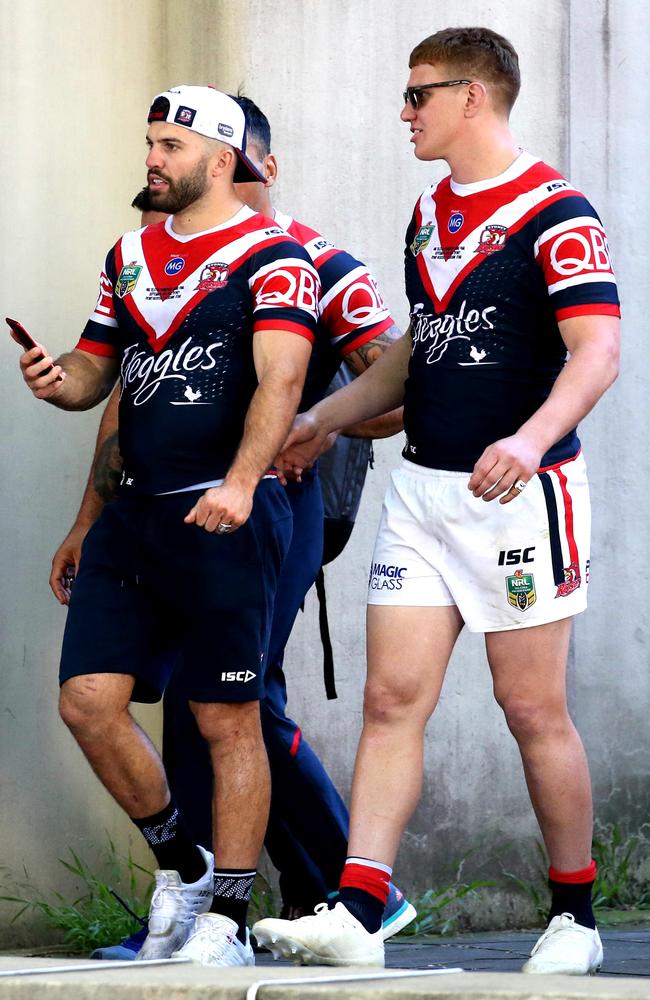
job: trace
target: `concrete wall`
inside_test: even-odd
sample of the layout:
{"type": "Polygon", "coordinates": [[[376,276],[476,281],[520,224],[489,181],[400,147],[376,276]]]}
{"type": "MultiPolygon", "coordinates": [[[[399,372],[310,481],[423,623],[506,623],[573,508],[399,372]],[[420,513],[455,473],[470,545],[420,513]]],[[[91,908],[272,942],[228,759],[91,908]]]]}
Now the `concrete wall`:
{"type": "MultiPolygon", "coordinates": [[[[420,189],[442,170],[414,161],[399,114],[409,51],[423,36],[449,23],[485,23],[509,35],[520,53],[525,83],[513,122],[523,145],[572,175],[599,207],[609,230],[626,303],[626,339],[640,352],[641,298],[633,293],[648,284],[636,248],[643,243],[649,206],[638,175],[647,143],[647,109],[638,105],[648,67],[640,21],[649,17],[626,2],[477,2],[421,5],[385,0],[166,0],[62,2],[0,0],[0,90],[5,97],[0,291],[5,312],[18,317],[55,352],[73,344],[95,299],[97,267],[117,234],[135,223],[129,201],[144,180],[144,118],[151,94],[171,83],[213,82],[227,90],[242,87],[270,115],[281,168],[276,203],[360,255],[371,265],[400,324],[408,317],[402,289],[402,237],[420,189]],[[626,194],[635,187],[634,214],[642,223],[632,238],[626,194]]],[[[68,415],[34,402],[20,384],[13,343],[1,341],[0,478],[4,572],[0,577],[0,654],[4,676],[0,697],[0,863],[16,874],[24,863],[41,884],[61,884],[59,858],[69,845],[90,855],[101,848],[107,831],[124,847],[139,842],[100,789],[55,715],[57,658],[64,616],[47,589],[49,559],[74,514],[89,459],[97,414],[68,415]]],[[[622,380],[597,414],[586,423],[584,436],[594,484],[595,528],[591,610],[577,624],[570,679],[572,706],[588,743],[600,813],[608,819],[621,804],[640,817],[648,807],[646,610],[643,535],[632,511],[643,510],[644,451],[636,437],[647,407],[643,370],[628,346],[622,380]]],[[[440,707],[428,731],[426,795],[409,828],[399,862],[399,877],[412,888],[432,885],[446,866],[471,848],[479,848],[468,868],[495,871],[494,850],[514,841],[526,855],[536,834],[515,749],[492,699],[481,639],[463,635],[452,663],[440,707]]],[[[364,665],[363,612],[367,569],[387,473],[399,458],[400,442],[380,443],[356,530],[343,558],[326,572],[340,698],[327,704],[322,689],[314,601],[310,598],[292,639],[287,662],[292,710],[346,794],[359,729],[364,665]]],[[[157,715],[148,710],[145,724],[157,727],[157,715]]]]}

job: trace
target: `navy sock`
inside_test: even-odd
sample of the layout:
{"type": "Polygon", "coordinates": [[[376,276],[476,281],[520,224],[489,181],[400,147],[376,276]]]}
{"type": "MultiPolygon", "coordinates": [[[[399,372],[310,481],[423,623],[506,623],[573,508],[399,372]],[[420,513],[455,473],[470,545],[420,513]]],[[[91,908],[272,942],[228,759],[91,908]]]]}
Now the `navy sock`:
{"type": "Polygon", "coordinates": [[[385,903],[372,894],[360,889],[352,887],[345,887],[340,889],[336,902],[341,902],[364,927],[370,933],[376,933],[381,928],[385,903]]]}
{"type": "Polygon", "coordinates": [[[552,894],[551,908],[549,912],[548,921],[559,914],[566,913],[573,914],[577,924],[594,929],[596,925],[592,907],[592,891],[593,881],[584,883],[571,883],[559,882],[549,879],[549,884],[552,894]]]}

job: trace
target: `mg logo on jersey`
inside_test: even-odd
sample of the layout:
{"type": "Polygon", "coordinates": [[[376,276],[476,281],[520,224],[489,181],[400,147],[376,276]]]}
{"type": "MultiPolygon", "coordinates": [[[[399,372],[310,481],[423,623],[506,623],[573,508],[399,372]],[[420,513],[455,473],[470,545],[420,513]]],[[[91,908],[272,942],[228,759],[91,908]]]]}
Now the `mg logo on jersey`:
{"type": "Polygon", "coordinates": [[[247,683],[251,680],[256,677],[256,673],[249,670],[241,670],[239,671],[226,671],[221,673],[221,680],[227,682],[240,682],[247,683]]]}
{"type": "Polygon", "coordinates": [[[432,222],[422,225],[419,229],[410,247],[413,255],[417,257],[426,247],[429,243],[436,223],[432,222]]]}
{"type": "Polygon", "coordinates": [[[176,256],[168,261],[164,268],[165,274],[171,277],[174,276],[182,271],[185,265],[185,261],[182,257],[176,256]]]}
{"type": "Polygon", "coordinates": [[[507,227],[499,224],[491,224],[483,228],[476,251],[485,254],[491,254],[503,250],[505,245],[507,233],[507,227]]]}
{"type": "Polygon", "coordinates": [[[199,282],[195,290],[209,292],[223,288],[227,285],[228,281],[229,273],[228,265],[221,262],[209,262],[202,270],[199,282]]]}
{"type": "Polygon", "coordinates": [[[118,277],[115,289],[116,295],[122,299],[128,294],[132,293],[135,288],[140,275],[142,271],[142,266],[132,261],[130,264],[123,266],[118,277]]]}
{"type": "Polygon", "coordinates": [[[536,595],[534,577],[532,573],[525,573],[519,569],[515,571],[514,575],[506,577],[506,587],[508,603],[512,606],[523,612],[529,609],[536,601],[536,595]]]}
{"type": "Polygon", "coordinates": [[[561,234],[552,243],[549,255],[550,263],[557,275],[564,278],[570,277],[586,271],[595,271],[610,272],[612,268],[608,245],[605,235],[601,230],[594,227],[582,227],[561,234]]]}
{"type": "Polygon", "coordinates": [[[454,212],[450,217],[448,223],[448,231],[452,234],[458,232],[464,223],[464,215],[460,212],[454,212]]]}

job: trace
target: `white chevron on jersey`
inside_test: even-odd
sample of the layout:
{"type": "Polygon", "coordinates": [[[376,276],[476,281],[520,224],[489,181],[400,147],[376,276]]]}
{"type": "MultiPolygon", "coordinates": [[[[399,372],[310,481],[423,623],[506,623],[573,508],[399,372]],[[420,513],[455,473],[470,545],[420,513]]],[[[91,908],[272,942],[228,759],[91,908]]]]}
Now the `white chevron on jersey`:
{"type": "MultiPolygon", "coordinates": [[[[419,256],[426,269],[434,295],[434,299],[437,311],[443,311],[459,283],[471,269],[486,258],[478,249],[483,231],[492,224],[504,226],[510,231],[525,219],[530,212],[543,206],[545,202],[551,202],[557,198],[557,193],[548,191],[549,182],[548,178],[535,188],[524,192],[510,202],[500,206],[463,239],[462,245],[458,247],[455,255],[447,259],[433,259],[430,250],[425,249],[419,256]]],[[[421,212],[420,226],[432,221],[436,222],[434,195],[436,188],[430,187],[423,195],[418,206],[421,212]]],[[[563,195],[568,191],[579,193],[570,184],[562,187],[563,195]]]]}
{"type": "MultiPolygon", "coordinates": [[[[248,255],[250,251],[265,244],[279,235],[286,235],[282,229],[274,227],[250,232],[217,250],[211,250],[196,269],[185,277],[173,296],[163,301],[158,298],[148,299],[148,290],[155,285],[148,268],[142,244],[143,229],[125,233],[118,244],[123,265],[134,261],[143,267],[138,283],[126,301],[129,312],[133,306],[139,323],[149,336],[152,346],[161,339],[167,339],[181,323],[188,313],[207,293],[197,289],[204,267],[215,259],[227,266],[248,255]]],[[[305,261],[301,259],[294,263],[317,278],[316,274],[305,261]]]]}

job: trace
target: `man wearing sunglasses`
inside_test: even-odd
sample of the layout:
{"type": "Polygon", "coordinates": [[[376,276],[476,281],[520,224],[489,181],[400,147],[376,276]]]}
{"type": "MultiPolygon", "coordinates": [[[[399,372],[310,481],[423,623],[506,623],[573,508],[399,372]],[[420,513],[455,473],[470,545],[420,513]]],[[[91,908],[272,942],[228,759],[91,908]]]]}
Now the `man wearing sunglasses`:
{"type": "Polygon", "coordinates": [[[313,964],[384,964],[378,920],[402,833],[417,802],[421,790],[424,728],[438,700],[449,659],[463,625],[484,635],[495,695],[520,750],[528,789],[550,860],[551,907],[548,926],[523,969],[529,973],[587,974],[599,968],[603,954],[590,903],[596,865],[591,861],[592,805],[587,759],[567,710],[565,672],[573,616],[585,609],[589,567],[589,506],[587,481],[576,428],[618,374],[619,302],[602,224],[588,201],[557,172],[518,147],[508,122],[520,85],[517,53],[506,39],[483,27],[440,30],[413,49],[401,118],[409,127],[416,158],[425,161],[446,160],[451,175],[424,190],[406,233],[405,276],[412,320],[408,332],[369,372],[295,421],[283,458],[294,470],[306,465],[333,428],[403,403],[408,444],[387,492],[370,573],[368,619],[368,675],[363,728],[353,782],[349,852],[337,906],[289,925],[270,920],[256,924],[257,938],[313,964]]]}

